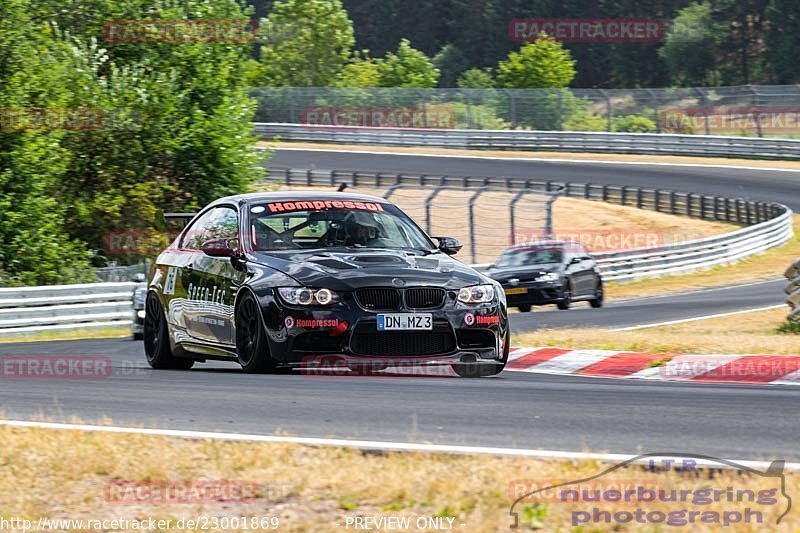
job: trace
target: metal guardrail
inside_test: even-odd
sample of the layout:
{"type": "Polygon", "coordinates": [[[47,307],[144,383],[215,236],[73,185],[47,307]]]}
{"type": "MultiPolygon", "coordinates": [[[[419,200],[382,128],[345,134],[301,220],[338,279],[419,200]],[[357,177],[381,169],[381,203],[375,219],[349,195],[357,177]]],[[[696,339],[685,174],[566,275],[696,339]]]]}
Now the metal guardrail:
{"type": "MultiPolygon", "coordinates": [[[[297,186],[335,186],[345,182],[351,187],[363,186],[392,188],[399,186],[436,187],[446,186],[473,189],[488,187],[498,190],[558,192],[565,196],[594,200],[666,213],[743,224],[747,227],[727,234],[647,249],[634,249],[594,254],[605,280],[610,281],[629,281],[642,278],[693,271],[736,261],[787,242],[793,236],[792,211],[781,204],[673,191],[669,190],[583,183],[528,180],[516,178],[468,177],[375,173],[336,170],[324,171],[320,170],[270,169],[269,180],[297,186]]],[[[475,264],[476,269],[486,269],[490,264],[475,264]]]]}
{"type": "Polygon", "coordinates": [[[785,276],[790,282],[784,290],[788,294],[787,303],[791,308],[792,310],[789,316],[789,320],[796,321],[800,321],[800,259],[798,259],[785,271],[785,276]]]}
{"type": "Polygon", "coordinates": [[[0,288],[0,335],[50,330],[78,329],[127,325],[131,324],[132,306],[132,294],[136,283],[127,282],[123,283],[104,283],[8,288],[0,288]]]}
{"type": "MultiPolygon", "coordinates": [[[[452,186],[466,189],[487,188],[514,191],[535,190],[557,192],[564,195],[670,213],[747,224],[743,229],[723,235],[664,246],[657,249],[637,249],[595,254],[605,280],[623,281],[695,270],[735,261],[786,242],[793,234],[791,211],[781,204],[668,191],[619,186],[515,179],[375,174],[347,171],[315,171],[283,169],[271,169],[271,179],[294,185],[338,185],[343,182],[352,186],[367,185],[374,187],[403,185],[423,187],[436,186],[452,186]]],[[[132,282],[11,288],[0,288],[0,335],[47,330],[81,329],[131,324],[133,290],[137,284],[132,282]]],[[[800,259],[785,273],[792,281],[787,289],[794,317],[800,316],[800,259]]],[[[482,269],[489,265],[475,264],[475,268],[482,269]]]]}
{"type": "Polygon", "coordinates": [[[584,152],[640,154],[649,155],[673,155],[738,157],[765,159],[800,159],[800,140],[788,139],[666,134],[586,132],[509,130],[458,130],[404,129],[338,126],[313,126],[298,124],[270,123],[254,123],[255,133],[265,140],[281,139],[286,141],[395,146],[417,146],[461,149],[584,152]]]}

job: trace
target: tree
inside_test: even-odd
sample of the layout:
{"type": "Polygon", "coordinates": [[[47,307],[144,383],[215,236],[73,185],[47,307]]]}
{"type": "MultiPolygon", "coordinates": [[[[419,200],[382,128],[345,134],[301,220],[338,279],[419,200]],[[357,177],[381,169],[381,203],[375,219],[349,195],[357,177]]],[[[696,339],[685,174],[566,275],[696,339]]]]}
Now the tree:
{"type": "Polygon", "coordinates": [[[54,44],[48,37],[48,26],[35,16],[32,0],[8,0],[0,4],[0,134],[0,210],[4,214],[0,219],[0,286],[45,284],[93,281],[94,275],[89,266],[90,255],[84,243],[71,238],[66,231],[65,212],[68,204],[58,193],[59,183],[71,159],[71,154],[59,145],[66,132],[39,127],[30,121],[26,110],[62,107],[70,96],[65,86],[64,70],[59,64],[54,44]]]}
{"type": "Polygon", "coordinates": [[[361,88],[376,87],[380,86],[380,60],[369,57],[369,51],[365,50],[359,54],[355,54],[351,60],[340,72],[334,85],[338,87],[356,87],[361,88]]]}
{"type": "Polygon", "coordinates": [[[767,30],[765,38],[766,48],[765,54],[769,65],[770,82],[781,84],[794,84],[800,82],[800,73],[797,68],[796,57],[797,52],[800,48],[800,4],[795,0],[771,0],[766,12],[767,24],[767,30]]]}
{"type": "Polygon", "coordinates": [[[715,85],[719,80],[716,50],[723,30],[713,17],[710,2],[698,2],[680,10],[665,38],[664,44],[659,51],[660,57],[665,61],[674,83],[688,85],[715,85]]]}
{"type": "Polygon", "coordinates": [[[385,58],[378,63],[378,68],[380,75],[380,83],[382,87],[398,87],[431,88],[436,86],[440,73],[429,58],[423,53],[413,48],[408,40],[404,39],[399,44],[396,53],[388,52],[385,58]]]}
{"type": "Polygon", "coordinates": [[[439,86],[445,88],[455,87],[459,76],[470,67],[470,62],[458,48],[451,44],[448,44],[439,51],[433,58],[433,64],[440,72],[439,86]]]}
{"type": "Polygon", "coordinates": [[[473,68],[463,73],[458,79],[457,84],[458,87],[464,89],[490,89],[495,87],[495,82],[491,68],[473,68]]]}
{"type": "Polygon", "coordinates": [[[575,63],[568,50],[564,48],[562,44],[550,38],[542,38],[521,47],[520,52],[511,52],[506,60],[499,63],[498,68],[497,80],[499,85],[504,88],[563,88],[568,86],[576,74],[575,63]]]}
{"type": "Polygon", "coordinates": [[[262,21],[260,32],[268,41],[261,49],[261,60],[265,66],[265,84],[271,86],[328,86],[333,84],[342,68],[347,64],[354,42],[353,26],[340,0],[277,0],[270,15],[262,21]]]}

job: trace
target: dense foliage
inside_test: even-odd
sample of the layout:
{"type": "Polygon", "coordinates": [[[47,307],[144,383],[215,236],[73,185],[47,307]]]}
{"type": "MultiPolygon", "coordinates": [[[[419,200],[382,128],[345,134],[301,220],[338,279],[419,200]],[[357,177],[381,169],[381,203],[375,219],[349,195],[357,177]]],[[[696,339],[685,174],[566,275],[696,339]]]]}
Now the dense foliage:
{"type": "Polygon", "coordinates": [[[90,277],[89,265],[105,264],[104,236],[113,231],[153,228],[158,210],[194,209],[219,196],[243,191],[262,172],[253,146],[252,125],[253,103],[248,97],[243,70],[251,48],[244,42],[148,42],[108,38],[107,22],[123,20],[182,20],[186,19],[247,20],[250,15],[234,0],[197,0],[189,2],[130,0],[6,0],[0,6],[0,111],[6,119],[0,128],[0,206],[5,214],[0,225],[0,285],[81,281],[90,277]],[[89,115],[92,120],[60,124],[30,122],[34,110],[47,110],[55,116],[89,115]],[[8,120],[15,112],[24,119],[8,120]]]}
{"type": "MultiPolygon", "coordinates": [[[[416,0],[341,0],[353,27],[356,50],[369,50],[374,58],[396,49],[403,38],[431,58],[439,58],[435,65],[441,70],[439,87],[453,87],[461,74],[473,68],[494,68],[512,52],[520,50],[520,43],[513,42],[508,33],[509,21],[520,18],[623,18],[660,19],[666,23],[666,34],[662,42],[646,43],[577,42],[564,44],[577,63],[577,75],[570,86],[612,88],[662,87],[680,84],[738,85],[743,84],[799,83],[800,73],[794,66],[794,59],[800,48],[800,3],[795,0],[416,0]]],[[[259,14],[267,14],[274,3],[270,0],[250,0],[259,14]]]]}

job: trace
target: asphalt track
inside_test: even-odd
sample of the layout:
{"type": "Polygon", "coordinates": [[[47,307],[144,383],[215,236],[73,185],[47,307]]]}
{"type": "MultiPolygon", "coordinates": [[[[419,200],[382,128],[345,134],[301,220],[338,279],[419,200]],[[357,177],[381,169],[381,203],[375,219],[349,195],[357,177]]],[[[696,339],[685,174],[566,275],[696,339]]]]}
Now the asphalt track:
{"type": "Polygon", "coordinates": [[[653,452],[695,453],[737,459],[773,459],[800,460],[800,427],[797,422],[798,391],[782,386],[743,386],[610,380],[507,372],[492,378],[472,379],[428,377],[365,377],[243,374],[234,364],[207,363],[189,371],[154,371],[145,365],[141,342],[126,340],[86,340],[0,346],[0,360],[11,355],[98,355],[112,358],[114,369],[110,376],[94,379],[3,379],[0,391],[0,406],[6,419],[44,419],[66,423],[77,417],[86,424],[111,419],[116,425],[273,435],[280,431],[304,437],[325,437],[515,448],[622,453],[653,452]]]}
{"type": "Polygon", "coordinates": [[[573,328],[582,327],[621,328],[683,320],[779,305],[785,300],[784,288],[786,281],[782,279],[765,281],[667,295],[607,302],[603,309],[591,309],[587,303],[575,303],[573,309],[566,311],[559,311],[553,306],[537,307],[530,313],[511,313],[512,330],[517,333],[543,328],[573,328]]]}
{"type": "MultiPolygon", "coordinates": [[[[541,180],[568,181],[656,188],[784,203],[795,211],[800,211],[800,171],[778,171],[761,169],[681,165],[661,165],[507,159],[471,157],[440,157],[352,152],[277,149],[273,152],[267,167],[333,170],[483,177],[509,177],[541,180]]],[[[781,162],[774,162],[771,166],[779,168],[781,162]]],[[[601,161],[604,157],[598,153],[596,159],[601,161]]]]}
{"type": "MultiPolygon", "coordinates": [[[[110,375],[93,379],[0,379],[0,410],[6,418],[69,421],[76,417],[89,424],[110,418],[115,424],[160,428],[270,434],[284,432],[301,436],[618,453],[656,452],[693,453],[741,459],[771,459],[800,460],[800,427],[797,423],[798,391],[789,387],[612,380],[506,372],[496,377],[476,380],[429,377],[365,377],[243,374],[235,364],[207,363],[189,371],[155,371],[146,366],[140,342],[125,340],[89,340],[0,345],[0,362],[7,356],[52,355],[96,355],[111,358],[114,369],[110,375]]],[[[277,151],[269,164],[282,167],[344,169],[472,175],[510,176],[650,186],[780,201],[800,209],[800,174],[746,170],[432,158],[277,151]]],[[[584,303],[568,313],[549,309],[511,316],[515,332],[543,327],[595,326],[620,327],[703,316],[782,303],[782,281],[775,281],[653,298],[611,302],[603,310],[584,309],[584,303]]]]}

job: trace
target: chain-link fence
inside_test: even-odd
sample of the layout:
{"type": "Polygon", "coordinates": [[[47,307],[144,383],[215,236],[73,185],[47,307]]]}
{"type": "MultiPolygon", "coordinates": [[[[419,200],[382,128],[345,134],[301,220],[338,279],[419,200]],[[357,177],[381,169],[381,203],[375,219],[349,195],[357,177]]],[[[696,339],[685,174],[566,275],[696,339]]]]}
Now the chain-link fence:
{"type": "Polygon", "coordinates": [[[462,254],[464,262],[479,263],[493,262],[509,245],[528,243],[546,238],[553,233],[553,204],[559,196],[558,192],[540,190],[511,192],[497,188],[485,187],[471,190],[453,186],[414,187],[401,185],[384,187],[360,187],[348,189],[355,192],[384,197],[396,204],[432,236],[445,236],[458,238],[465,245],[462,254]]]}
{"type": "Polygon", "coordinates": [[[517,129],[575,131],[607,131],[762,136],[800,136],[800,85],[781,86],[739,86],[735,87],[610,90],[598,89],[424,89],[402,88],[256,88],[252,93],[258,102],[256,121],[316,125],[456,129],[517,129]]]}
{"type": "Polygon", "coordinates": [[[100,282],[129,282],[134,280],[134,276],[138,274],[148,275],[150,264],[149,262],[142,262],[133,265],[115,266],[102,267],[95,269],[95,273],[100,282]]]}

